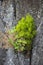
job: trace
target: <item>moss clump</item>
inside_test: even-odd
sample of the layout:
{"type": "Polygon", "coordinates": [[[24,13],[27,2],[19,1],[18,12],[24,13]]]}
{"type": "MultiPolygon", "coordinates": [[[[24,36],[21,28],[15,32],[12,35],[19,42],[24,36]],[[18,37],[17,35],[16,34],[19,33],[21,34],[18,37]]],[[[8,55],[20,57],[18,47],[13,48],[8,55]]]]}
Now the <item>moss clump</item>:
{"type": "Polygon", "coordinates": [[[9,31],[10,34],[14,34],[13,38],[16,40],[14,40],[11,38],[9,38],[10,43],[12,43],[15,49],[18,51],[31,50],[31,47],[32,41],[36,34],[36,28],[33,17],[29,14],[25,15],[27,16],[21,18],[21,20],[19,20],[17,25],[12,29],[9,31]]]}

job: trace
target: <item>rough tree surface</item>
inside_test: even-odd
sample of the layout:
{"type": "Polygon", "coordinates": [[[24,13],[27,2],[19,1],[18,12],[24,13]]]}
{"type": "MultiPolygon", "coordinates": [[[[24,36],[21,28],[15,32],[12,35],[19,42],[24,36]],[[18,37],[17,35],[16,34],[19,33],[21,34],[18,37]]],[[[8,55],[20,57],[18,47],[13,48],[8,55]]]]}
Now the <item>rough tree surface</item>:
{"type": "MultiPolygon", "coordinates": [[[[3,2],[1,3],[2,0],[0,0],[0,31],[2,31],[5,35],[5,31],[8,29],[11,29],[13,26],[17,24],[17,22],[21,17],[26,15],[26,13],[29,13],[34,17],[37,30],[37,34],[33,42],[33,47],[32,52],[31,56],[32,54],[31,59],[31,64],[30,62],[30,58],[28,57],[29,58],[25,58],[25,56],[21,53],[15,53],[13,48],[8,48],[8,50],[6,50],[2,48],[2,50],[0,47],[0,65],[31,65],[29,64],[34,65],[43,65],[43,0],[14,0],[16,1],[12,0],[3,0],[3,2]]],[[[0,46],[1,48],[3,44],[2,40],[1,39],[0,46]]],[[[3,33],[2,35],[1,33],[0,38],[3,37],[3,33]]]]}

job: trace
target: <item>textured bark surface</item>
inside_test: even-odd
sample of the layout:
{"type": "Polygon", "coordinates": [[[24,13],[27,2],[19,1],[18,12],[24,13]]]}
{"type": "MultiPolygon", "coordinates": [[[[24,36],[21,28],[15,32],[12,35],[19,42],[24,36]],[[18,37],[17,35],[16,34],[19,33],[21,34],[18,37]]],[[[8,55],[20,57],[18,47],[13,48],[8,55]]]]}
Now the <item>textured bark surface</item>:
{"type": "MultiPolygon", "coordinates": [[[[7,51],[4,52],[4,50],[1,49],[0,52],[1,55],[0,55],[0,65],[30,65],[31,64],[31,65],[43,65],[43,0],[16,0],[14,1],[14,0],[3,0],[3,2],[1,3],[2,0],[0,2],[0,31],[5,32],[7,29],[11,29],[15,25],[16,25],[18,20],[23,16],[25,16],[26,15],[26,13],[30,13],[34,18],[35,19],[35,23],[37,28],[37,34],[33,42],[33,49],[32,49],[32,54],[31,54],[32,56],[31,56],[31,62],[30,62],[30,58],[29,57],[27,59],[23,53],[16,53],[14,52],[13,48],[10,48],[7,51]],[[3,58],[2,58],[3,55],[1,54],[1,50],[3,54],[7,54],[4,56],[6,60],[5,60],[5,62],[3,63],[3,60],[2,60],[3,58]],[[4,53],[3,52],[4,52],[4,53]],[[2,63],[2,64],[1,63],[2,63]]],[[[3,45],[0,43],[0,45],[3,45]]],[[[1,36],[0,36],[1,37],[1,36]]]]}

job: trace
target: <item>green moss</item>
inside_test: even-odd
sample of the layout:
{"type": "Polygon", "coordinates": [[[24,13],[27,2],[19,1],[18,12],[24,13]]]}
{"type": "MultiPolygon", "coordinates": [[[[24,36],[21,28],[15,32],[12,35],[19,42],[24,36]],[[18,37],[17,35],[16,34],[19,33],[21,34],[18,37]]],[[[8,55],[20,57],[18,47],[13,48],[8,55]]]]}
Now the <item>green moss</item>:
{"type": "MultiPolygon", "coordinates": [[[[27,16],[21,18],[21,20],[19,20],[17,25],[12,29],[9,31],[11,35],[12,33],[15,34],[15,37],[13,37],[17,39],[15,41],[13,40],[12,39],[14,48],[18,51],[31,50],[31,47],[32,41],[36,34],[36,27],[34,22],[34,18],[29,14],[25,15],[27,16]]],[[[12,43],[12,42],[11,42],[11,43],[12,43]]]]}

